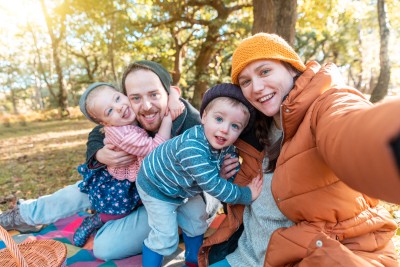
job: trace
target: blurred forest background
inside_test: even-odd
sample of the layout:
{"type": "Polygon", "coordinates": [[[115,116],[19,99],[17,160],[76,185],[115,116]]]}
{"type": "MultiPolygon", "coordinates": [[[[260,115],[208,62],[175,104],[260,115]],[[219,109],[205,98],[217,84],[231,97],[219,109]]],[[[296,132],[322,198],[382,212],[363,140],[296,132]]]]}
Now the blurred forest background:
{"type": "MultiPolygon", "coordinates": [[[[174,84],[180,84],[184,98],[189,99],[195,107],[199,107],[202,96],[206,89],[217,83],[230,81],[231,58],[233,50],[242,39],[260,31],[277,33],[286,39],[300,55],[304,61],[315,60],[321,63],[332,62],[337,64],[348,84],[358,89],[375,103],[387,96],[400,95],[400,0],[156,0],[0,0],[0,211],[12,208],[19,198],[34,198],[47,194],[81,179],[75,167],[84,162],[87,136],[94,124],[84,119],[77,107],[80,96],[89,83],[100,81],[111,82],[119,86],[123,70],[130,62],[145,59],[157,61],[165,66],[171,73],[174,84]]],[[[396,220],[400,225],[400,206],[389,203],[383,203],[396,220]]],[[[394,240],[400,261],[400,228],[394,240]]]]}
{"type": "Polygon", "coordinates": [[[5,125],[16,120],[32,120],[31,112],[47,112],[48,117],[70,117],[70,107],[77,106],[80,95],[88,84],[97,81],[113,82],[118,85],[125,67],[132,61],[144,59],[157,61],[169,69],[175,84],[179,84],[185,97],[197,108],[200,104],[202,95],[207,88],[217,83],[230,81],[231,55],[238,42],[253,33],[261,31],[278,33],[291,43],[304,61],[333,62],[339,66],[349,85],[372,97],[373,102],[380,100],[386,95],[400,94],[400,52],[398,45],[400,38],[400,0],[240,0],[236,1],[218,0],[167,0],[151,1],[129,0],[0,0],[1,23],[0,28],[0,117],[5,125]]]}

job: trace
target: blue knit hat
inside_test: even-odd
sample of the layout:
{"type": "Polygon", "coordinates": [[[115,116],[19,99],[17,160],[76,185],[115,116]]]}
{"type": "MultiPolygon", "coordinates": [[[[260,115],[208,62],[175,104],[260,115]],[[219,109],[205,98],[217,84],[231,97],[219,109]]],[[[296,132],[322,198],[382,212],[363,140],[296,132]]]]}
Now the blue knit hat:
{"type": "Polygon", "coordinates": [[[239,86],[229,83],[223,83],[215,86],[211,88],[206,91],[203,97],[202,102],[200,109],[200,116],[202,116],[205,109],[208,104],[214,99],[220,97],[227,97],[232,98],[240,102],[246,106],[249,111],[250,116],[249,121],[246,127],[242,133],[243,133],[250,129],[254,122],[256,117],[256,113],[255,109],[251,104],[245,97],[242,92],[239,86]]]}
{"type": "Polygon", "coordinates": [[[97,83],[92,83],[85,91],[82,95],[79,102],[79,106],[81,111],[87,119],[88,119],[93,122],[98,124],[98,123],[87,111],[86,102],[87,98],[91,91],[92,91],[98,87],[103,86],[108,86],[112,88],[116,89],[116,87],[110,83],[100,82],[95,82],[97,83]]]}

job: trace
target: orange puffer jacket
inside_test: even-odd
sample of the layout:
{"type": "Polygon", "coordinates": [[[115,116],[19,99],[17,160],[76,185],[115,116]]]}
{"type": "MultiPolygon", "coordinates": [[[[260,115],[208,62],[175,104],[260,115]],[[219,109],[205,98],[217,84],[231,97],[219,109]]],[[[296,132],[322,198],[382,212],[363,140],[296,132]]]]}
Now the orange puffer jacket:
{"type": "MultiPolygon", "coordinates": [[[[400,176],[388,143],[400,133],[400,99],[373,106],[357,91],[343,85],[336,65],[328,64],[322,67],[316,62],[309,62],[306,70],[297,80],[295,86],[283,103],[281,109],[281,117],[284,136],[281,152],[272,181],[272,193],[281,212],[296,224],[288,228],[280,228],[273,233],[267,248],[264,266],[398,266],[396,254],[391,239],[396,229],[396,225],[387,211],[378,205],[378,201],[371,196],[399,203],[400,176]]],[[[228,226],[238,227],[231,221],[242,222],[242,218],[234,220],[231,218],[243,215],[243,208],[230,206],[229,212],[234,209],[239,210],[240,214],[229,214],[221,229],[216,231],[204,244],[199,253],[199,266],[207,266],[206,255],[212,245],[226,240],[229,236],[228,226]]],[[[249,159],[243,156],[239,143],[239,152],[243,159],[242,170],[252,174],[257,173],[260,167],[259,158],[249,159]],[[252,173],[246,169],[253,169],[252,173]]]]}

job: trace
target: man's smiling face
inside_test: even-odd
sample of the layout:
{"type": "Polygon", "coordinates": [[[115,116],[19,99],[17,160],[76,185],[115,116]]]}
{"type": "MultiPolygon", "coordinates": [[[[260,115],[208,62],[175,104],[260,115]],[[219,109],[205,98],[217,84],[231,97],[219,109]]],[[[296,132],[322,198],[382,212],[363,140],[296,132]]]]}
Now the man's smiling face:
{"type": "Polygon", "coordinates": [[[127,75],[125,82],[125,84],[127,95],[130,101],[137,120],[142,127],[147,131],[156,132],[158,131],[167,108],[168,100],[168,95],[159,78],[156,74],[149,70],[140,69],[132,72],[127,75]]]}

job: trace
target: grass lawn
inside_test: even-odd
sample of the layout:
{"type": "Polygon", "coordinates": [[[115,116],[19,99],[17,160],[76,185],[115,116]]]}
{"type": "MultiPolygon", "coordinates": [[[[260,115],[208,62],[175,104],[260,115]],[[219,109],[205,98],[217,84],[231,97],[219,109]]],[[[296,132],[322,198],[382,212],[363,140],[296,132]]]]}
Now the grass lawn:
{"type": "MultiPolygon", "coordinates": [[[[73,183],[81,179],[76,169],[77,166],[85,161],[86,143],[88,134],[95,125],[87,120],[64,120],[62,121],[34,122],[28,122],[26,126],[18,124],[12,124],[10,128],[0,125],[0,210],[4,211],[14,206],[17,199],[29,199],[52,193],[57,190],[73,183]]],[[[398,222],[400,223],[400,205],[381,202],[393,215],[399,214],[398,222]]],[[[400,261],[400,229],[398,229],[397,235],[394,239],[400,261]]]]}
{"type": "Polygon", "coordinates": [[[22,126],[19,124],[12,124],[11,127],[5,127],[1,124],[0,131],[0,210],[6,210],[14,205],[16,199],[22,198],[26,199],[33,198],[51,193],[63,187],[81,179],[76,169],[77,166],[85,161],[85,156],[87,136],[94,124],[85,120],[65,120],[61,121],[37,122],[28,122],[26,126],[22,126]]]}

